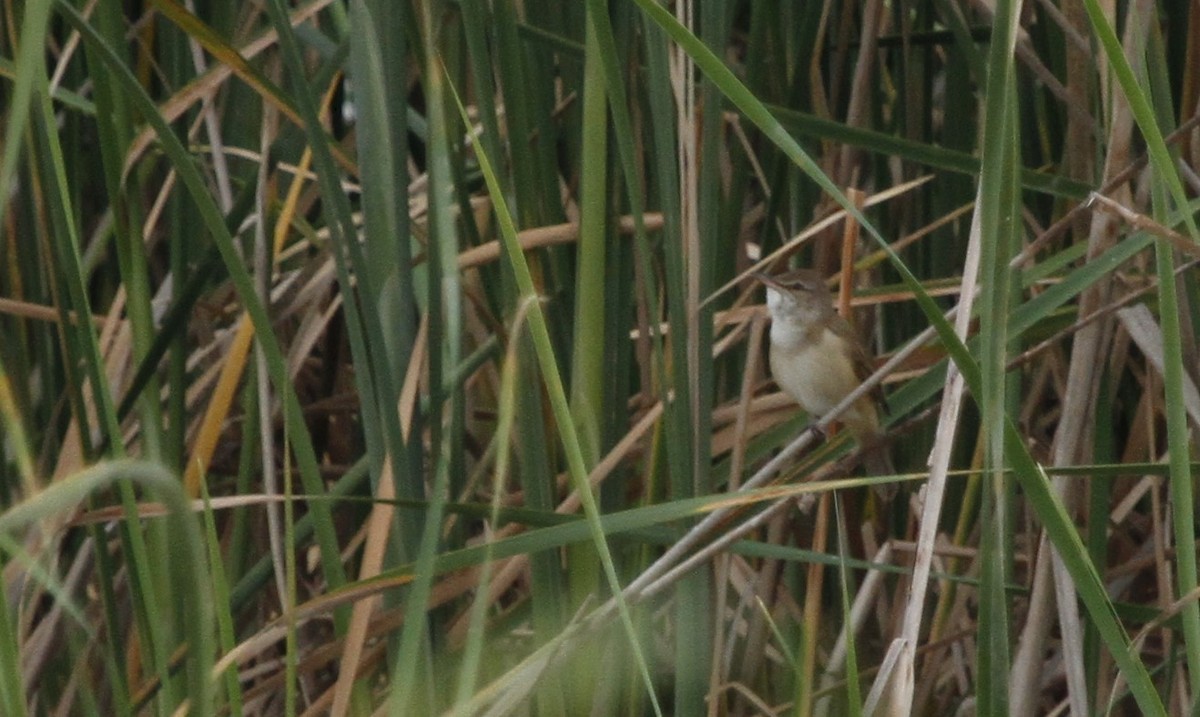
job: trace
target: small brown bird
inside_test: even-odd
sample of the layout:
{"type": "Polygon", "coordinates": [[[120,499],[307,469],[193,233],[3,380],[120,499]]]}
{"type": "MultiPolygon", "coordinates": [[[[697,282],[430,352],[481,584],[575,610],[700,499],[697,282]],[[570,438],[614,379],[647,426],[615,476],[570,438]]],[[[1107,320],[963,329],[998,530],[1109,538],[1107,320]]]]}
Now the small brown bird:
{"type": "MultiPolygon", "coordinates": [[[[871,356],[848,322],[836,312],[824,278],[817,271],[802,269],[775,276],[753,273],[767,288],[767,305],[771,315],[769,363],[775,382],[815,419],[833,409],[873,371],[871,356]]],[[[886,447],[880,421],[880,408],[883,402],[882,392],[878,389],[858,399],[839,419],[864,450],[864,466],[870,475],[889,475],[895,473],[886,447]]]]}

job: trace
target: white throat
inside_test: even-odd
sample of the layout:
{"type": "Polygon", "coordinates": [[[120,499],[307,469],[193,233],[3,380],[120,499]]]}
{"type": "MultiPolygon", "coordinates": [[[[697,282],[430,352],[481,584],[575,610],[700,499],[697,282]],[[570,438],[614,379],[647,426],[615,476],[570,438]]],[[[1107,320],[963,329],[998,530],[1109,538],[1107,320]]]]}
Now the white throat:
{"type": "Polygon", "coordinates": [[[796,315],[798,309],[795,299],[772,287],[768,286],[766,290],[767,306],[772,318],[772,323],[770,329],[770,339],[772,344],[784,348],[795,348],[804,343],[805,333],[803,324],[796,315]]]}
{"type": "Polygon", "coordinates": [[[805,332],[802,326],[791,317],[782,317],[774,314],[770,330],[770,340],[773,345],[786,349],[793,349],[805,343],[805,332]]]}

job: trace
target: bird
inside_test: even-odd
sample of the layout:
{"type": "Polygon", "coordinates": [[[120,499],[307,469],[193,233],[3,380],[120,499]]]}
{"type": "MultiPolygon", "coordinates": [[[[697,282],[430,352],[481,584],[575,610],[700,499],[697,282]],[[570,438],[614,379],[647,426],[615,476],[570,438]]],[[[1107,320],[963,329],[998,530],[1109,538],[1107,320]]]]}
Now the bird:
{"type": "MultiPolygon", "coordinates": [[[[769,363],[774,381],[814,419],[825,415],[863,382],[874,371],[871,354],[848,322],[835,311],[826,282],[819,272],[809,269],[799,269],[774,276],[755,272],[752,276],[765,285],[768,310],[771,316],[769,363]]],[[[895,474],[881,425],[882,391],[878,387],[863,395],[841,414],[840,421],[863,449],[864,468],[870,475],[891,475],[895,474]]]]}

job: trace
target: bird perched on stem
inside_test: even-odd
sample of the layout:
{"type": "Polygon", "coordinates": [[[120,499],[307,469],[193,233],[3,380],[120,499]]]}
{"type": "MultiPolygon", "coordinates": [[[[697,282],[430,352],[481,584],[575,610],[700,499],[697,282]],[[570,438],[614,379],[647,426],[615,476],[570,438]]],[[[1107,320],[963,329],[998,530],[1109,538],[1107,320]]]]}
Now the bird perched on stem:
{"type": "MultiPolygon", "coordinates": [[[[766,286],[768,307],[771,317],[769,362],[775,382],[815,419],[827,413],[858,387],[874,369],[870,353],[848,322],[835,311],[830,293],[823,277],[815,270],[801,269],[774,276],[758,273],[752,275],[766,286]]],[[[853,436],[863,450],[864,467],[871,476],[895,474],[884,440],[880,419],[882,392],[878,388],[861,397],[840,416],[840,421],[853,436]]]]}

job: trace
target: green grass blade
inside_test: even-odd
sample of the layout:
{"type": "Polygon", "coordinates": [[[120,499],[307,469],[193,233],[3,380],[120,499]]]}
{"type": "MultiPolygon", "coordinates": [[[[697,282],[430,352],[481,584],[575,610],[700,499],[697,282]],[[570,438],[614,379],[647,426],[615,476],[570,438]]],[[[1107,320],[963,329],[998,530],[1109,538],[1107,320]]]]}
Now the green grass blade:
{"type": "Polygon", "coordinates": [[[1019,236],[1019,194],[1016,187],[1018,148],[1014,49],[1020,4],[1003,0],[997,4],[988,62],[987,95],[981,152],[982,156],[976,213],[979,229],[980,294],[979,298],[981,391],[977,399],[980,405],[984,454],[984,492],[981,548],[980,625],[981,637],[976,648],[980,674],[976,694],[980,714],[1000,716],[1008,713],[1009,652],[1008,601],[1004,588],[1011,567],[1006,537],[1009,533],[1004,448],[1004,430],[1008,387],[1006,366],[1009,344],[1010,288],[1013,284],[1008,268],[1019,236]]]}

